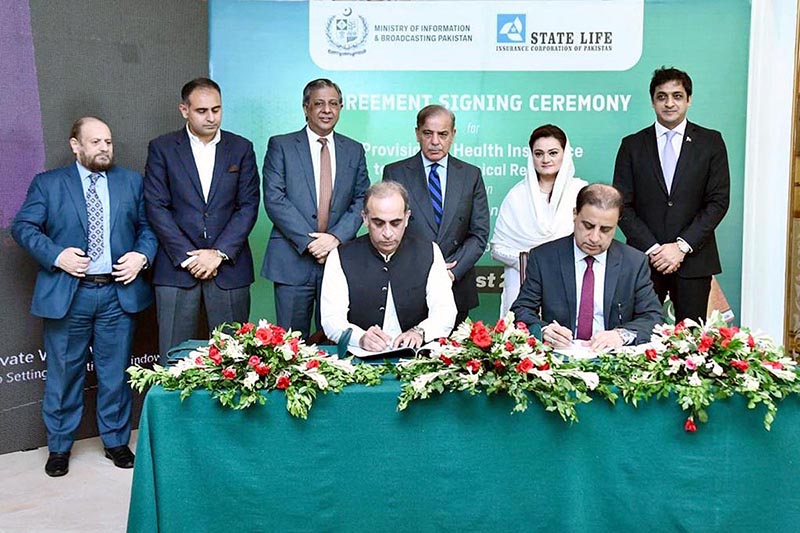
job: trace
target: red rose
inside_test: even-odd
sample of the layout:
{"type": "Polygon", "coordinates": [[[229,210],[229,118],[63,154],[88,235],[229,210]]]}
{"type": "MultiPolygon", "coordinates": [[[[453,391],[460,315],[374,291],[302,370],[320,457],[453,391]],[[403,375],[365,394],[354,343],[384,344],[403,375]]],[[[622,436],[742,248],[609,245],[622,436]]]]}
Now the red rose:
{"type": "Polygon", "coordinates": [[[465,364],[467,368],[470,372],[474,373],[478,372],[481,368],[481,364],[478,360],[472,359],[465,364]]]}
{"type": "Polygon", "coordinates": [[[254,367],[259,364],[261,360],[258,356],[254,355],[248,359],[248,366],[254,367]]]}
{"type": "Polygon", "coordinates": [[[725,339],[729,339],[728,340],[732,339],[735,334],[737,330],[734,328],[724,327],[720,327],[719,330],[720,335],[725,339]]]}
{"type": "Polygon", "coordinates": [[[517,329],[525,333],[529,333],[529,330],[527,326],[524,322],[520,321],[518,321],[515,325],[517,329]]]}
{"type": "Polygon", "coordinates": [[[254,371],[260,376],[265,376],[269,374],[271,369],[268,365],[261,363],[260,363],[254,367],[254,371]]]}
{"type": "Polygon", "coordinates": [[[441,362],[445,364],[446,365],[451,365],[452,363],[452,359],[443,354],[442,353],[439,358],[441,362]]]}
{"type": "Polygon", "coordinates": [[[678,361],[679,359],[680,358],[676,355],[671,355],[669,358],[670,361],[678,361]]]}
{"type": "Polygon", "coordinates": [[[537,369],[540,371],[544,371],[549,370],[550,366],[549,367],[549,363],[546,362],[541,365],[537,366],[537,369]]]}
{"type": "Polygon", "coordinates": [[[531,336],[532,337],[528,337],[526,341],[528,345],[532,348],[535,348],[537,344],[537,340],[536,338],[531,336]]]}
{"type": "Polygon", "coordinates": [[[441,347],[447,344],[447,339],[444,337],[440,337],[438,340],[438,341],[441,347]]]}
{"type": "Polygon", "coordinates": [[[534,366],[532,359],[524,358],[517,364],[515,368],[520,373],[526,373],[531,370],[534,366]]]}
{"type": "Polygon", "coordinates": [[[693,419],[690,415],[687,419],[684,426],[684,430],[687,432],[696,432],[697,428],[695,423],[693,419]]]}
{"type": "Polygon", "coordinates": [[[764,361],[764,364],[769,366],[776,370],[781,370],[784,368],[782,364],[778,361],[764,361]]]}
{"type": "Polygon", "coordinates": [[[290,348],[292,352],[296,355],[299,353],[299,339],[296,337],[294,337],[290,339],[288,343],[290,348]]]}
{"type": "Polygon", "coordinates": [[[502,361],[498,360],[495,360],[494,362],[494,366],[495,370],[499,371],[504,369],[506,367],[505,366],[502,361]]]}
{"type": "Polygon", "coordinates": [[[702,353],[707,352],[714,342],[713,338],[704,334],[701,337],[701,341],[698,347],[698,351],[702,353]]]}
{"type": "Polygon", "coordinates": [[[461,346],[460,343],[454,340],[451,340],[450,343],[453,347],[458,348],[462,347],[461,346]]]}
{"type": "Polygon", "coordinates": [[[743,372],[747,371],[749,367],[749,365],[748,361],[744,360],[731,360],[730,365],[740,371],[743,372]]]}
{"type": "Polygon", "coordinates": [[[272,335],[271,341],[273,345],[277,345],[282,342],[286,334],[286,330],[280,326],[272,325],[270,327],[272,335]]]}
{"type": "Polygon", "coordinates": [[[505,349],[510,352],[513,352],[515,348],[514,344],[510,341],[507,341],[505,344],[505,349]]]}
{"type": "Polygon", "coordinates": [[[657,353],[655,349],[650,348],[645,350],[645,355],[647,360],[652,361],[653,361],[657,359],[657,353]]]}
{"type": "Polygon", "coordinates": [[[250,332],[255,327],[253,323],[249,322],[245,323],[238,329],[236,333],[242,335],[240,334],[245,334],[250,332]]]}
{"type": "Polygon", "coordinates": [[[222,370],[222,376],[226,379],[231,380],[235,378],[236,376],[236,370],[232,367],[228,367],[222,370]]]}
{"type": "Polygon", "coordinates": [[[751,348],[751,349],[755,347],[755,341],[752,335],[748,335],[747,345],[751,348]]]}
{"type": "Polygon", "coordinates": [[[216,365],[220,365],[222,361],[222,357],[221,357],[219,349],[216,346],[212,345],[209,349],[209,357],[216,365]]]}
{"type": "Polygon", "coordinates": [[[674,334],[678,334],[685,330],[685,325],[684,321],[679,321],[675,326],[674,330],[674,334]]]}
{"type": "Polygon", "coordinates": [[[287,389],[290,385],[290,379],[289,377],[285,375],[280,375],[282,376],[279,376],[276,382],[276,388],[282,390],[283,390],[287,389]]]}
{"type": "Polygon", "coordinates": [[[255,337],[262,343],[260,344],[266,345],[270,344],[272,336],[271,331],[267,328],[258,328],[255,333],[255,337]]]}
{"type": "Polygon", "coordinates": [[[499,333],[503,333],[506,329],[506,325],[503,319],[499,319],[494,328],[494,331],[499,333]]]}
{"type": "Polygon", "coordinates": [[[470,340],[477,346],[482,349],[486,349],[490,347],[492,343],[491,335],[482,321],[477,321],[479,322],[473,323],[470,335],[470,340]]]}
{"type": "Polygon", "coordinates": [[[327,352],[323,350],[318,350],[317,353],[317,355],[325,357],[326,355],[327,357],[327,352]]]}
{"type": "Polygon", "coordinates": [[[320,364],[318,360],[315,359],[309,360],[306,365],[306,369],[308,370],[316,368],[318,368],[320,364]]]}
{"type": "Polygon", "coordinates": [[[724,338],[720,343],[723,348],[727,348],[731,340],[731,339],[724,338]]]}

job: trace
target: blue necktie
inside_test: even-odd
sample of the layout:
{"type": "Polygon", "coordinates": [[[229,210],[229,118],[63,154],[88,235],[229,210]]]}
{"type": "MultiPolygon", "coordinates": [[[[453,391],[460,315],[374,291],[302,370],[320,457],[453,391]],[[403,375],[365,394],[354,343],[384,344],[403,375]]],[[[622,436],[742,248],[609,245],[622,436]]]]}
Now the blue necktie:
{"type": "Polygon", "coordinates": [[[677,159],[673,146],[672,141],[677,132],[672,130],[666,132],[666,143],[664,147],[661,160],[662,166],[662,171],[664,176],[666,187],[668,192],[671,191],[671,187],[673,182],[675,169],[676,169],[677,159]]]}
{"type": "Polygon", "coordinates": [[[97,173],[93,173],[89,175],[90,183],[86,195],[86,199],[88,222],[88,247],[87,254],[92,261],[96,261],[102,256],[103,250],[103,206],[96,189],[96,184],[101,175],[97,173]]]}
{"type": "Polygon", "coordinates": [[[437,171],[438,163],[432,163],[428,177],[428,188],[431,198],[432,205],[437,226],[441,224],[443,209],[443,199],[440,178],[437,171]]]}

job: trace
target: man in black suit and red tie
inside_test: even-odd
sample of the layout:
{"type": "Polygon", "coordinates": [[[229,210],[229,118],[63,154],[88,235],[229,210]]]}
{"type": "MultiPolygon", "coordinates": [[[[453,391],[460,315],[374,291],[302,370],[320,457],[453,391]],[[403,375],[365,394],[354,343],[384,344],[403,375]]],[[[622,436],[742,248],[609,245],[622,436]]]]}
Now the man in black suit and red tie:
{"type": "Polygon", "coordinates": [[[656,115],[656,123],[623,139],[616,160],[613,184],[624,196],[624,209],[619,224],[629,244],[648,254],[655,291],[662,303],[668,294],[674,305],[676,320],[705,318],[712,275],[722,272],[714,232],[726,213],[729,205],[729,168],[726,148],[720,132],[689,122],[685,117],[692,100],[692,81],[688,74],[675,68],[662,67],[654,72],[650,85],[651,102],[656,115]]]}

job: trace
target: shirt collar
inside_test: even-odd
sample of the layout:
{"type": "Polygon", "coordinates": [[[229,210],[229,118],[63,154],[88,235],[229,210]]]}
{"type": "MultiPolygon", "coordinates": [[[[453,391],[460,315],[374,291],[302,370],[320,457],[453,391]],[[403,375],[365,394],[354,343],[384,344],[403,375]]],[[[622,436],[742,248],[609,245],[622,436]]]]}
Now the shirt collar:
{"type": "Polygon", "coordinates": [[[194,145],[207,146],[212,146],[218,144],[221,138],[221,129],[218,128],[214,136],[210,142],[206,144],[201,141],[199,137],[194,134],[190,129],[188,123],[186,125],[186,130],[190,140],[190,143],[194,145]]]}
{"type": "MultiPolygon", "coordinates": [[[[420,152],[422,159],[424,167],[427,171],[434,162],[427,158],[420,152]]],[[[448,164],[449,154],[440,160],[435,162],[441,167],[443,167],[446,171],[448,164]]]]}
{"type": "MultiPolygon", "coordinates": [[[[574,237],[573,238],[573,245],[574,251],[575,263],[578,264],[584,261],[584,258],[588,256],[585,252],[578,247],[574,237]]],[[[601,253],[593,256],[596,262],[604,265],[606,263],[608,250],[606,250],[601,253]]]]}
{"type": "MultiPolygon", "coordinates": [[[[318,140],[324,137],[323,136],[317,134],[307,126],[305,127],[308,137],[310,146],[314,146],[318,144],[318,140]]],[[[324,136],[328,141],[330,145],[333,141],[333,131],[325,136],[324,136]]]]}
{"type": "MultiPolygon", "coordinates": [[[[93,173],[95,173],[85,167],[79,162],[76,161],[76,164],[81,180],[88,180],[89,176],[93,173]]],[[[103,177],[103,178],[107,178],[105,171],[95,172],[103,177]]]]}
{"type": "Polygon", "coordinates": [[[669,131],[674,131],[682,137],[684,136],[685,131],[687,124],[688,119],[684,118],[682,122],[672,130],[670,130],[657,121],[656,120],[655,125],[656,137],[659,138],[664,135],[669,131]]]}

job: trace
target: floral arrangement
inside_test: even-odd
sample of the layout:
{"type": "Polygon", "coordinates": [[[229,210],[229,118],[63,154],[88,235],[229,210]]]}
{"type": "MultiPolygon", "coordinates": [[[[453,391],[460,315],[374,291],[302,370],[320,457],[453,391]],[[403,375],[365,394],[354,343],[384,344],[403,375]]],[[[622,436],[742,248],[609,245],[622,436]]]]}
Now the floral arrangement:
{"type": "Polygon", "coordinates": [[[739,394],[747,399],[749,408],[755,408],[759,403],[767,407],[763,425],[769,431],[777,410],[776,402],[790,394],[800,392],[800,382],[796,361],[783,355],[783,351],[768,337],[755,337],[747,328],[729,327],[716,310],[704,323],[685,320],[673,326],[665,325],[656,326],[650,344],[624,351],[620,354],[605,354],[600,357],[599,373],[616,386],[624,399],[634,405],[653,396],[660,398],[674,394],[682,410],[690,412],[683,428],[688,432],[696,432],[698,422],[707,423],[709,406],[716,400],[739,394]]]}
{"type": "Polygon", "coordinates": [[[242,409],[267,402],[261,391],[284,390],[286,397],[286,407],[291,415],[305,419],[318,393],[339,392],[347,385],[355,383],[374,385],[380,383],[384,368],[371,365],[353,365],[350,358],[342,359],[318,349],[313,345],[306,345],[298,332],[287,331],[262,319],[257,325],[252,323],[223,325],[216,329],[208,343],[168,368],[155,365],[152,370],[138,366],[128,368],[131,386],[140,392],[151,385],[158,384],[169,390],[181,390],[181,400],[186,399],[195,389],[207,389],[225,408],[242,409]]]}
{"type": "Polygon", "coordinates": [[[536,397],[547,411],[556,411],[564,420],[577,421],[576,405],[591,401],[588,391],[595,390],[611,398],[615,396],[608,387],[601,386],[598,374],[585,368],[591,363],[579,361],[568,361],[554,353],[550,346],[543,344],[530,334],[523,322],[514,323],[514,313],[510,313],[493,326],[488,326],[481,322],[464,321],[448,338],[441,338],[429,352],[423,351],[412,359],[402,360],[390,369],[403,382],[397,410],[404,410],[412,400],[429,398],[434,393],[466,391],[472,394],[484,393],[488,394],[505,393],[513,399],[515,403],[512,413],[527,410],[529,395],[536,397]]]}

